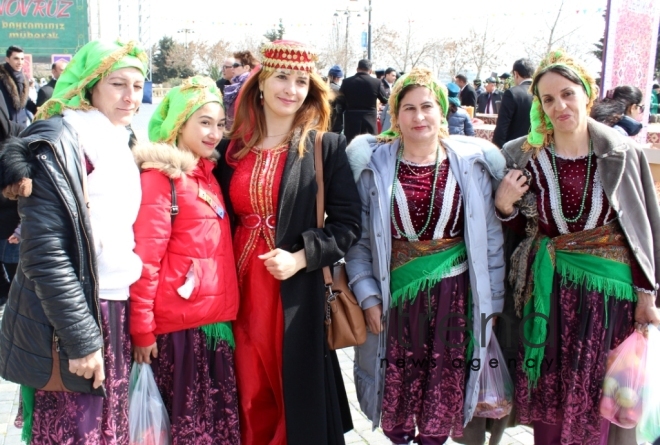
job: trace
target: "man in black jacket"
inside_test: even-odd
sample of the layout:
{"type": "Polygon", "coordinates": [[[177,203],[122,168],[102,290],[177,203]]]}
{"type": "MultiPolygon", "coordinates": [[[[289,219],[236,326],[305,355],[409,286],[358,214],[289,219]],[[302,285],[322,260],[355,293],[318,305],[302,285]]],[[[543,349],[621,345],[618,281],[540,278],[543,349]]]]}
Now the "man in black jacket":
{"type": "Polygon", "coordinates": [[[370,134],[375,135],[377,132],[377,100],[384,104],[388,101],[380,81],[370,75],[372,67],[371,61],[363,59],[358,62],[357,73],[353,76],[345,79],[341,86],[340,91],[344,98],[345,103],[344,122],[344,134],[349,144],[354,137],[362,134],[370,134]]]}
{"type": "Polygon", "coordinates": [[[490,77],[485,80],[485,92],[478,96],[477,103],[477,113],[494,114],[498,114],[502,99],[502,93],[497,90],[497,81],[494,77],[490,77]]]}
{"type": "Polygon", "coordinates": [[[51,98],[56,84],[57,80],[66,67],[67,63],[65,60],[58,60],[57,62],[53,63],[51,68],[52,78],[47,84],[40,88],[38,92],[36,105],[38,107],[42,106],[45,102],[51,98]]]}
{"type": "Polygon", "coordinates": [[[22,70],[24,63],[24,54],[22,48],[15,46],[10,46],[6,52],[6,63],[0,67],[0,89],[6,105],[10,119],[20,125],[26,126],[29,122],[30,116],[27,111],[33,114],[36,113],[36,104],[29,99],[29,84],[22,70]]]}
{"type": "Polygon", "coordinates": [[[530,112],[533,96],[529,89],[532,82],[531,78],[536,68],[529,59],[518,59],[513,66],[513,74],[515,86],[504,92],[501,103],[492,142],[496,145],[501,148],[506,142],[528,134],[530,126],[530,112]]]}
{"type": "Polygon", "coordinates": [[[473,86],[468,83],[466,76],[462,74],[455,75],[455,82],[461,89],[459,94],[459,98],[461,102],[461,106],[467,106],[476,107],[477,99],[477,95],[475,90],[473,86]]]}

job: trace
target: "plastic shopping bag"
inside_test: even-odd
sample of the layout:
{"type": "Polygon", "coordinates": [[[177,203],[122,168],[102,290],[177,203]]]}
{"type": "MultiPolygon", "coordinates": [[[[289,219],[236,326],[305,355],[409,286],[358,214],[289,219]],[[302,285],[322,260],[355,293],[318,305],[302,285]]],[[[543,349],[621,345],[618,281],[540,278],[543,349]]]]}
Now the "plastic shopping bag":
{"type": "Polygon", "coordinates": [[[480,375],[480,390],[474,416],[486,418],[501,419],[510,413],[512,408],[513,388],[513,382],[507,367],[505,359],[495,335],[492,335],[487,351],[487,357],[482,371],[480,375]]]}
{"type": "Polygon", "coordinates": [[[600,413],[606,419],[620,427],[630,429],[636,426],[642,415],[642,394],[645,383],[645,372],[647,349],[647,340],[641,332],[636,330],[615,349],[611,351],[608,356],[605,378],[603,384],[603,394],[600,404],[600,413]]]}
{"type": "Polygon", "coordinates": [[[650,378],[646,380],[642,394],[642,415],[637,427],[636,433],[638,443],[653,442],[660,438],[660,381],[657,377],[660,373],[660,330],[650,325],[648,331],[648,350],[646,360],[645,372],[647,376],[654,376],[657,378],[650,378]]]}
{"type": "Polygon", "coordinates": [[[154,378],[151,366],[145,363],[141,364],[134,363],[131,372],[131,379],[129,391],[129,419],[130,445],[171,445],[169,416],[163,402],[154,378]]]}

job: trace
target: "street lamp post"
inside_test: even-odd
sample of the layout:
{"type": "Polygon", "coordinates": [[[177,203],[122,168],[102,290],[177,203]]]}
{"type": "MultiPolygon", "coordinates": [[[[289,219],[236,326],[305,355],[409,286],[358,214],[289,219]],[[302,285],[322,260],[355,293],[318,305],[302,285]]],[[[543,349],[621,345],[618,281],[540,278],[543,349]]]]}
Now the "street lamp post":
{"type": "Polygon", "coordinates": [[[184,38],[184,45],[187,50],[188,48],[188,34],[190,33],[194,33],[194,30],[187,28],[186,29],[182,29],[177,31],[177,33],[183,33],[185,37],[184,38]]]}
{"type": "Polygon", "coordinates": [[[367,57],[370,61],[372,58],[372,5],[372,0],[369,0],[368,5],[368,30],[367,53],[367,57]]]}

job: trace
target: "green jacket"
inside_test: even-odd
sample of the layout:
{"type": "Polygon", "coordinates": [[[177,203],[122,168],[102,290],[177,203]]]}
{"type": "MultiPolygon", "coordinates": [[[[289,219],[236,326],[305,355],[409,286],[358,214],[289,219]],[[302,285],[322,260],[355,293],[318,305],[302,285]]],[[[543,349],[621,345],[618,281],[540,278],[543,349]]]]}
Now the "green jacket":
{"type": "Polygon", "coordinates": [[[660,94],[653,92],[652,91],[651,96],[650,114],[660,114],[660,94]]]}

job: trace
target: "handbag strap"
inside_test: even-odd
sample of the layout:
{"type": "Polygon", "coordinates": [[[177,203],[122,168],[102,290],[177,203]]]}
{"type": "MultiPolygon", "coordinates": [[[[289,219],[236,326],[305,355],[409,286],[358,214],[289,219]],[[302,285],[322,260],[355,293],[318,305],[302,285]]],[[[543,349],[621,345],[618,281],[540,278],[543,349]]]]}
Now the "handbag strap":
{"type": "MultiPolygon", "coordinates": [[[[317,203],[316,207],[317,219],[317,225],[319,229],[324,227],[325,206],[324,199],[323,161],[322,156],[322,144],[323,132],[317,131],[315,139],[314,152],[314,161],[316,174],[317,190],[317,195],[316,199],[317,203]]],[[[323,270],[324,281],[326,286],[331,287],[333,283],[332,275],[329,266],[325,266],[323,270]]]]}
{"type": "Polygon", "coordinates": [[[179,207],[177,201],[177,195],[175,186],[174,182],[172,178],[169,179],[170,184],[171,194],[171,206],[170,210],[171,218],[171,223],[173,224],[176,216],[179,212],[179,207]]]}

